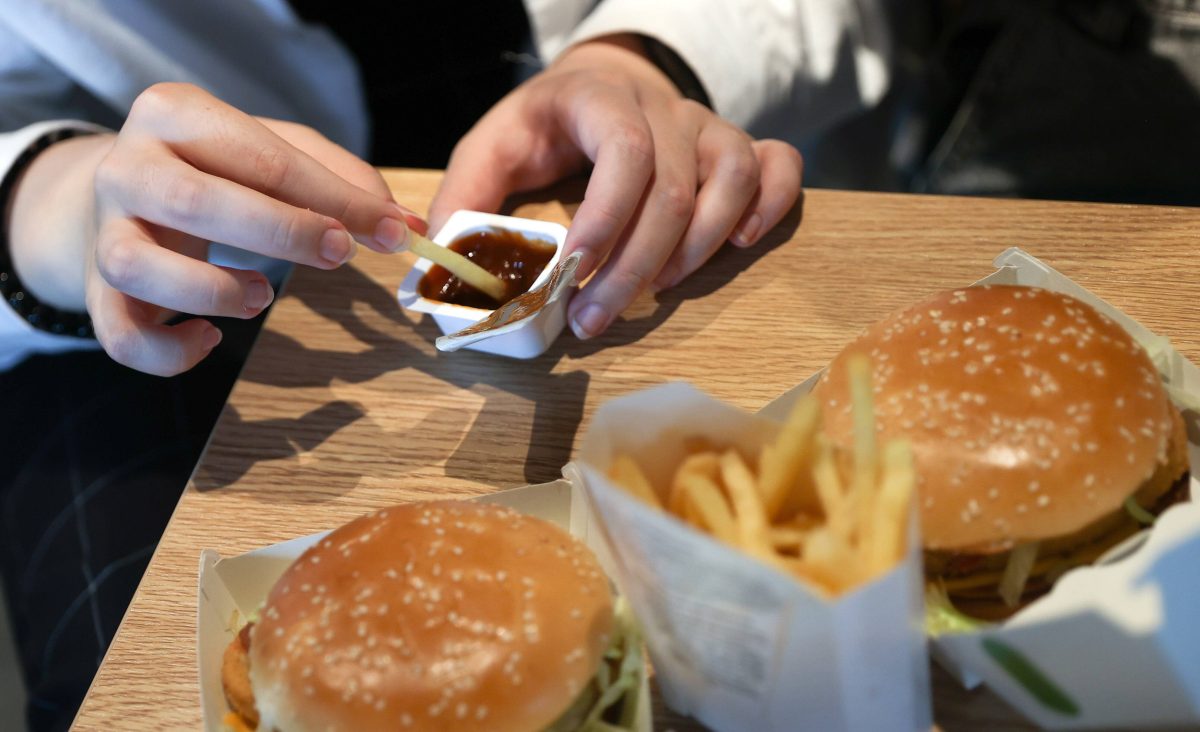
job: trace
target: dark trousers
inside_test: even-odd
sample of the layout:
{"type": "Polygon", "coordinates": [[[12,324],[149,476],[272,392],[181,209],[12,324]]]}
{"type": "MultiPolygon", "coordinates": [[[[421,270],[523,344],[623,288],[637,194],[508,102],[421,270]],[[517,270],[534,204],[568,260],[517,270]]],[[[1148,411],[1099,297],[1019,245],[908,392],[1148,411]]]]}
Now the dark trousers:
{"type": "Polygon", "coordinates": [[[216,321],[226,335],[214,353],[192,372],[168,379],[146,375],[115,364],[102,352],[33,357],[0,376],[0,399],[5,417],[0,423],[0,570],[29,697],[28,722],[31,730],[62,730],[69,727],[197,460],[261,323],[261,317],[252,321],[216,321]]]}

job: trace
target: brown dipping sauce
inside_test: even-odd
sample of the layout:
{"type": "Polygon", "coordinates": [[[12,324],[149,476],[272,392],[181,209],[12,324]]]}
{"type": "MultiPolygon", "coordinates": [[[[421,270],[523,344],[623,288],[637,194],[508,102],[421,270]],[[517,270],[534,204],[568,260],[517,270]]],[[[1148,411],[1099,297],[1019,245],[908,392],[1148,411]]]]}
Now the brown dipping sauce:
{"type": "Polygon", "coordinates": [[[469,307],[492,310],[528,291],[552,258],[556,250],[556,244],[531,239],[518,232],[498,229],[487,229],[462,236],[448,245],[450,249],[465,256],[502,280],[506,287],[504,299],[500,302],[460,280],[440,265],[435,265],[423,276],[418,285],[418,292],[423,298],[469,307]]]}

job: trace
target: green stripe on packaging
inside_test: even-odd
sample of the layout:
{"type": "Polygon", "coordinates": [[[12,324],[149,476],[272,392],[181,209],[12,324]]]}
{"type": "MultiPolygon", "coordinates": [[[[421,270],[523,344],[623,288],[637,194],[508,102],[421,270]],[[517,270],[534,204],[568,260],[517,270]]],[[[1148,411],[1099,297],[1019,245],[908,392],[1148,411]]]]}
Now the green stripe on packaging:
{"type": "Polygon", "coordinates": [[[994,661],[1044,706],[1058,713],[1073,717],[1079,716],[1080,709],[1076,702],[1018,650],[1000,641],[985,637],[982,641],[983,648],[994,661]]]}

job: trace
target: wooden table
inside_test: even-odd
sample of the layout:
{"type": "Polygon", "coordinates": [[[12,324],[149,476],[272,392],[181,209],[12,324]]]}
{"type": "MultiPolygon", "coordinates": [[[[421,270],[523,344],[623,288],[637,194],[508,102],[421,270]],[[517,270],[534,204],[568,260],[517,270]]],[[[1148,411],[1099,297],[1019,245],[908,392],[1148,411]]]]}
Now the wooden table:
{"type": "MultiPolygon", "coordinates": [[[[351,265],[333,273],[299,269],[273,312],[124,619],[75,724],[85,730],[153,730],[199,728],[195,631],[197,566],[201,548],[213,548],[225,556],[338,525],[357,515],[395,502],[438,496],[462,497],[557,478],[595,409],[607,399],[670,379],[688,380],[727,402],[755,410],[823,365],[865,324],[931,291],[968,283],[992,271],[991,260],[1008,246],[1020,245],[1171,340],[1185,356],[1200,362],[1200,332],[1193,323],[1200,297],[1196,268],[1200,210],[889,195],[810,190],[796,215],[750,251],[726,247],[707,266],[671,292],[643,299],[601,338],[583,343],[566,333],[537,361],[512,361],[466,352],[443,354],[434,349],[435,324],[408,317],[396,304],[395,291],[412,259],[362,251],[351,265]]],[[[943,731],[1023,729],[1017,715],[986,691],[966,693],[935,668],[935,715],[943,731]]],[[[400,203],[424,211],[441,176],[429,171],[385,171],[400,203]]],[[[568,185],[518,204],[518,214],[567,222],[582,188],[568,185]]],[[[659,708],[659,730],[698,727],[659,708]]]]}

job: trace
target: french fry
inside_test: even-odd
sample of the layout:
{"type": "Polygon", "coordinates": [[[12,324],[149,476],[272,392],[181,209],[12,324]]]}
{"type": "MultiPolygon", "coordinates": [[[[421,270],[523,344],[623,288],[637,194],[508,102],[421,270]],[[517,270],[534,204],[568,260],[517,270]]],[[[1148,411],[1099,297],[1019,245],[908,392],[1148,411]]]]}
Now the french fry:
{"type": "Polygon", "coordinates": [[[626,488],[634,497],[655,508],[662,509],[662,505],[651,483],[645,474],[633,459],[627,455],[619,455],[613,462],[609,470],[609,476],[613,481],[626,488]]]}
{"type": "Polygon", "coordinates": [[[747,552],[769,561],[774,561],[775,554],[768,540],[768,524],[761,496],[755,484],[755,478],[738,453],[733,449],[725,451],[720,460],[721,476],[725,487],[728,492],[738,530],[739,545],[747,552]]]}
{"type": "Polygon", "coordinates": [[[854,446],[854,472],[850,500],[853,508],[857,513],[856,520],[857,526],[863,526],[869,521],[870,509],[869,503],[872,499],[877,477],[877,456],[873,402],[873,395],[870,377],[870,363],[866,356],[860,355],[849,360],[849,383],[852,406],[854,446]]]}
{"type": "Polygon", "coordinates": [[[885,445],[882,459],[883,471],[870,530],[866,535],[871,539],[865,552],[869,573],[873,575],[884,572],[902,557],[905,551],[903,539],[908,520],[908,510],[915,485],[913,458],[910,446],[905,441],[895,441],[885,445]]]}
{"type": "Polygon", "coordinates": [[[481,291],[498,301],[503,300],[506,292],[506,287],[501,279],[461,254],[447,247],[439,246],[411,229],[409,233],[412,251],[419,256],[426,258],[441,266],[464,282],[481,291]]]}
{"type": "Polygon", "coordinates": [[[774,438],[757,448],[755,464],[749,464],[737,450],[720,446],[703,437],[687,437],[683,443],[685,456],[675,468],[664,493],[659,494],[638,465],[626,455],[615,458],[609,476],[646,503],[661,508],[660,494],[666,499],[666,510],[723,542],[827,592],[838,594],[887,571],[905,556],[909,513],[916,485],[911,448],[900,440],[879,446],[876,433],[870,362],[864,357],[850,362],[851,406],[854,431],[852,451],[841,455],[821,429],[820,404],[810,395],[799,400],[774,438]]]}
{"type": "Polygon", "coordinates": [[[700,521],[703,528],[707,528],[715,536],[722,541],[736,545],[739,541],[738,526],[727,502],[719,487],[708,477],[696,472],[682,473],[683,492],[700,521]]]}
{"type": "Polygon", "coordinates": [[[697,475],[707,479],[711,482],[717,481],[719,476],[719,457],[715,452],[707,451],[690,455],[686,457],[677,469],[671,485],[668,501],[668,509],[679,516],[684,514],[686,494],[683,489],[686,475],[697,475]]]}
{"type": "Polygon", "coordinates": [[[776,551],[793,548],[802,549],[809,533],[804,530],[790,527],[780,527],[774,526],[769,529],[769,534],[772,545],[776,551]]]}
{"type": "Polygon", "coordinates": [[[789,492],[801,478],[805,465],[811,458],[812,437],[819,426],[819,405],[815,399],[807,397],[799,400],[793,408],[775,440],[763,446],[760,461],[760,485],[768,516],[773,519],[779,516],[782,509],[788,504],[789,492]]]}
{"type": "Polygon", "coordinates": [[[817,491],[824,514],[831,529],[845,541],[849,542],[852,537],[851,521],[853,517],[843,490],[832,448],[827,439],[820,435],[817,440],[817,445],[813,469],[813,477],[817,487],[817,491]]]}

